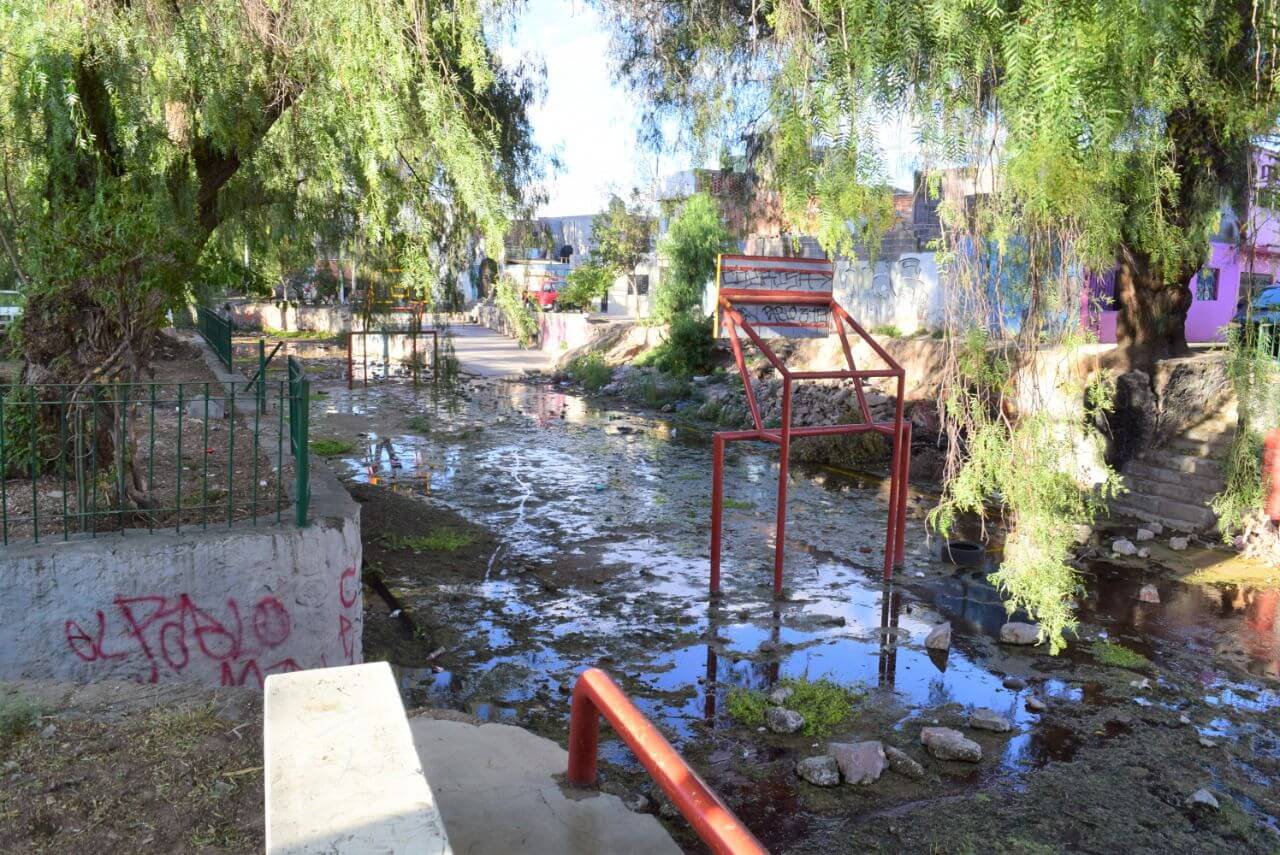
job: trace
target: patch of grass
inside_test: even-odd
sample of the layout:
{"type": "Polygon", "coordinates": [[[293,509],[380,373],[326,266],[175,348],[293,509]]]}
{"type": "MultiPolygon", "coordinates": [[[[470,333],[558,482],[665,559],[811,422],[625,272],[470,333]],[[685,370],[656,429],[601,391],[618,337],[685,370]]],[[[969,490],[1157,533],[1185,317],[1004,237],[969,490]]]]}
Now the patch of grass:
{"type": "Polygon", "coordinates": [[[334,456],[347,453],[354,449],[354,444],[343,440],[325,439],[318,439],[309,441],[309,445],[312,451],[321,456],[334,456]]]}
{"type": "Polygon", "coordinates": [[[650,376],[645,378],[639,388],[640,396],[649,407],[657,408],[687,398],[690,393],[690,387],[688,383],[682,380],[668,378],[664,380],[656,376],[650,376]]]}
{"type": "Polygon", "coordinates": [[[730,509],[754,509],[756,505],[752,502],[743,500],[728,498],[723,500],[723,507],[730,509]]]}
{"type": "Polygon", "coordinates": [[[1090,648],[1090,653],[1099,663],[1110,666],[1139,670],[1150,666],[1150,660],[1144,656],[1122,645],[1107,641],[1095,641],[1090,648]]]}
{"type": "Polygon", "coordinates": [[[612,375],[612,370],[599,353],[589,353],[575,357],[569,363],[566,370],[570,377],[584,386],[588,391],[595,392],[602,388],[610,382],[612,375]]]}
{"type": "MultiPolygon", "coordinates": [[[[814,680],[789,678],[779,681],[778,686],[792,689],[793,693],[783,706],[801,714],[806,721],[801,733],[806,736],[825,736],[852,714],[854,705],[866,695],[860,687],[845,686],[825,678],[814,680]]],[[[730,717],[742,724],[751,727],[761,727],[765,721],[765,710],[769,705],[766,692],[743,689],[730,690],[726,700],[726,708],[730,717]]]]}
{"type": "Polygon", "coordinates": [[[902,337],[902,332],[896,325],[888,324],[874,326],[871,331],[874,335],[895,338],[902,337]]]}
{"type": "Polygon", "coordinates": [[[38,706],[23,695],[15,692],[0,697],[0,746],[24,734],[32,729],[40,712],[38,706]]]}
{"type": "Polygon", "coordinates": [[[407,420],[406,425],[409,429],[417,433],[428,434],[432,432],[431,423],[427,416],[423,415],[415,415],[407,420]]]}
{"type": "Polygon", "coordinates": [[[726,709],[730,717],[741,724],[750,727],[759,727],[765,724],[765,711],[768,705],[767,698],[763,692],[740,688],[734,688],[728,694],[726,700],[726,709]]]}
{"type": "Polygon", "coordinates": [[[268,326],[263,326],[263,334],[274,338],[292,340],[335,340],[339,337],[331,333],[319,331],[301,330],[288,331],[276,329],[268,326]]]}
{"type": "Polygon", "coordinates": [[[472,544],[476,539],[472,533],[450,528],[437,528],[423,535],[408,536],[388,535],[382,538],[383,544],[392,549],[406,549],[414,551],[453,552],[472,544]]]}
{"type": "Polygon", "coordinates": [[[711,319],[700,320],[682,314],[672,322],[667,336],[658,346],[644,354],[634,362],[638,366],[651,366],[668,375],[684,378],[711,373],[714,367],[714,343],[711,319]]]}

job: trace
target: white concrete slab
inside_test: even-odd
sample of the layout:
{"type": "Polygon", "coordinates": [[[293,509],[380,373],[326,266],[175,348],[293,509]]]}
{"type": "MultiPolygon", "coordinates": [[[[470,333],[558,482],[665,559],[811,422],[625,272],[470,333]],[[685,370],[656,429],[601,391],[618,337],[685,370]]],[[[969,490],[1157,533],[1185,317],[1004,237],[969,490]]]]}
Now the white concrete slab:
{"type": "Polygon", "coordinates": [[[563,790],[554,776],[562,776],[567,767],[567,752],[552,741],[511,725],[477,724],[417,716],[409,721],[421,762],[428,775],[455,852],[461,855],[519,854],[534,855],[676,855],[681,851],[653,815],[631,812],[617,796],[591,791],[563,790]]]}
{"type": "Polygon", "coordinates": [[[436,801],[426,781],[390,667],[384,662],[353,666],[312,670],[267,677],[265,688],[264,713],[264,751],[266,803],[266,850],[269,855],[300,855],[304,853],[338,853],[356,855],[379,853],[422,853],[444,855],[452,853],[436,801]]]}
{"type": "Polygon", "coordinates": [[[462,371],[486,377],[517,376],[528,370],[550,370],[554,361],[550,354],[537,350],[522,349],[515,340],[476,324],[454,324],[449,328],[453,335],[453,345],[462,371]]]}

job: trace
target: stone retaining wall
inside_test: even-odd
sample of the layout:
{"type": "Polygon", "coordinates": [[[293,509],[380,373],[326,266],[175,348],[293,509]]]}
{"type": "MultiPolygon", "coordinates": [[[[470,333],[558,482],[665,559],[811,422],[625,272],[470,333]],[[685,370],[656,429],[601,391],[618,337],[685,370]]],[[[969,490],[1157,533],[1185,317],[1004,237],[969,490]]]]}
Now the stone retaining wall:
{"type": "Polygon", "coordinates": [[[362,604],[359,508],[328,469],[317,465],[312,472],[312,523],[302,530],[289,523],[148,533],[140,529],[62,542],[15,544],[0,548],[0,679],[43,678],[88,682],[106,679],[261,686],[267,674],[362,662],[362,604]]]}

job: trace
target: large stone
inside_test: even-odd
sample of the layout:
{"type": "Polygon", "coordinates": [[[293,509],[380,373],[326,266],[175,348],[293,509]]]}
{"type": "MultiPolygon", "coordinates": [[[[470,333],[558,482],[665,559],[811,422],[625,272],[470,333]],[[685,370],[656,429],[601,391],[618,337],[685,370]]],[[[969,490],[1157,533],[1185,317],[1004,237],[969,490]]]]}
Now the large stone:
{"type": "Polygon", "coordinates": [[[1138,599],[1142,602],[1152,604],[1159,604],[1161,601],[1159,592],[1155,585],[1147,584],[1142,586],[1139,592],[1138,599]]]}
{"type": "Polygon", "coordinates": [[[1169,546],[1172,551],[1182,551],[1187,549],[1189,544],[1189,537],[1171,537],[1169,541],[1169,546]]]}
{"type": "Polygon", "coordinates": [[[847,784],[868,784],[877,781],[888,764],[885,750],[879,741],[868,741],[857,743],[832,743],[827,746],[828,753],[835,760],[847,784]]]}
{"type": "Polygon", "coordinates": [[[798,712],[780,707],[774,706],[766,708],[766,725],[771,732],[782,734],[793,734],[802,729],[805,723],[803,715],[798,712]]]}
{"type": "Polygon", "coordinates": [[[1137,529],[1136,536],[1136,540],[1139,542],[1154,540],[1156,533],[1152,530],[1146,527],[1137,529]]]}
{"type": "Polygon", "coordinates": [[[1163,533],[1164,529],[1163,525],[1157,522],[1149,522],[1144,523],[1143,528],[1151,532],[1153,536],[1157,536],[1163,533]]]}
{"type": "Polygon", "coordinates": [[[918,762],[903,751],[891,746],[885,746],[885,753],[890,770],[915,780],[922,780],[925,776],[925,770],[918,762]]]}
{"type": "Polygon", "coordinates": [[[942,650],[949,650],[951,643],[951,624],[947,621],[934,627],[927,636],[924,643],[925,647],[929,649],[942,650]]]}
{"type": "Polygon", "coordinates": [[[989,708],[975,708],[972,712],[969,719],[969,726],[973,728],[1003,733],[1012,730],[1010,722],[1003,716],[989,708]]]}
{"type": "Polygon", "coordinates": [[[804,781],[817,786],[826,787],[837,786],[840,782],[840,773],[836,759],[828,755],[820,755],[806,758],[798,762],[796,768],[797,775],[804,781]]]}
{"type": "Polygon", "coordinates": [[[1038,643],[1040,629],[1037,625],[1021,622],[1008,622],[1001,627],[1000,640],[1003,643],[1021,645],[1034,645],[1038,643]]]}
{"type": "Polygon", "coordinates": [[[1205,808],[1216,811],[1220,808],[1219,802],[1214,795],[1204,788],[1200,788],[1190,795],[1185,802],[1186,806],[1194,808],[1205,808]]]}
{"type": "Polygon", "coordinates": [[[782,686],[784,687],[778,687],[771,691],[768,697],[769,703],[775,706],[783,706],[786,702],[794,694],[794,690],[790,687],[782,686]]]}
{"type": "Polygon", "coordinates": [[[1113,552],[1120,555],[1127,556],[1131,556],[1137,554],[1137,548],[1130,540],[1123,538],[1114,540],[1111,546],[1113,552]]]}
{"type": "Polygon", "coordinates": [[[982,760],[981,745],[967,738],[957,730],[941,727],[926,727],[921,732],[921,741],[933,757],[943,760],[953,760],[976,763],[982,760]]]}
{"type": "Polygon", "coordinates": [[[1041,713],[1046,711],[1048,707],[1044,700],[1034,695],[1029,695],[1025,701],[1025,705],[1028,711],[1035,713],[1041,713]]]}

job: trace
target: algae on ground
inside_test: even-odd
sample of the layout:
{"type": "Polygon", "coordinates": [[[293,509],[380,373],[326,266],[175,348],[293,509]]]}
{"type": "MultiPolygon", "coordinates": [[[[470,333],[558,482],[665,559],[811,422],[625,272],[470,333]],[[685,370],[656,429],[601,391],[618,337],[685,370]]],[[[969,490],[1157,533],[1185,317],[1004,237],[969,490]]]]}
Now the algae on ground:
{"type": "MultiPolygon", "coordinates": [[[[852,713],[854,705],[866,695],[861,687],[845,686],[825,678],[810,680],[799,678],[786,678],[778,682],[776,688],[790,688],[793,694],[782,704],[785,708],[799,712],[806,721],[800,733],[807,736],[822,736],[829,733],[852,713]]],[[[751,727],[759,727],[765,723],[765,710],[770,705],[766,692],[737,688],[729,692],[726,701],[726,708],[730,717],[742,724],[751,727]]]]}
{"type": "Polygon", "coordinates": [[[1122,645],[1107,641],[1099,641],[1093,643],[1090,648],[1090,652],[1101,664],[1137,670],[1149,667],[1152,663],[1146,657],[1122,645]]]}

